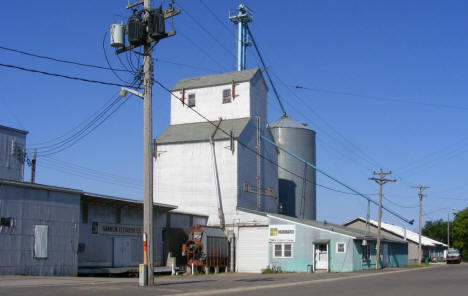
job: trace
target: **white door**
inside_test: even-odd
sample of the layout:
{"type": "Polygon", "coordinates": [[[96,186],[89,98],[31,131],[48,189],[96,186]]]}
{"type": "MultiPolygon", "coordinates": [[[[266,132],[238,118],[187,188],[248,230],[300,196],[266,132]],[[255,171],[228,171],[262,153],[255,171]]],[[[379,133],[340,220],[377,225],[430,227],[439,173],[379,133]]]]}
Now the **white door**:
{"type": "Polygon", "coordinates": [[[317,244],[315,247],[315,269],[318,270],[328,270],[328,244],[317,244]]]}
{"type": "Polygon", "coordinates": [[[126,267],[131,266],[131,238],[123,237],[115,237],[114,240],[114,247],[113,266],[116,267],[126,267]]]}
{"type": "Polygon", "coordinates": [[[245,272],[260,273],[262,269],[266,268],[268,264],[268,227],[240,227],[237,240],[237,272],[245,272]]]}
{"type": "Polygon", "coordinates": [[[388,244],[384,243],[386,244],[383,244],[382,259],[382,267],[384,267],[388,265],[388,244]]]}

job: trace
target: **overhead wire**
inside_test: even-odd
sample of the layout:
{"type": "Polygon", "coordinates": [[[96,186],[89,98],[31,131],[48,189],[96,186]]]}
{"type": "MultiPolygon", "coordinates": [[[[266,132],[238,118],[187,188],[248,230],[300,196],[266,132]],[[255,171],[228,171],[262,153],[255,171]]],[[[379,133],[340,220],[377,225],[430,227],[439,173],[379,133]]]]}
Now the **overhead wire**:
{"type": "Polygon", "coordinates": [[[232,51],[228,49],[208,30],[194,17],[186,10],[180,5],[180,2],[175,3],[180,7],[180,9],[184,11],[191,19],[194,22],[214,40],[220,47],[232,56],[235,57],[235,55],[232,51]]]}
{"type": "Polygon", "coordinates": [[[90,64],[77,62],[63,59],[60,59],[52,57],[41,55],[35,54],[21,50],[10,48],[4,46],[0,46],[0,49],[17,53],[21,54],[38,58],[50,60],[58,62],[82,66],[99,69],[116,71],[123,72],[127,72],[127,70],[123,69],[119,69],[90,64]]]}
{"type": "Polygon", "coordinates": [[[51,168],[55,169],[59,169],[67,173],[71,173],[78,174],[82,177],[96,181],[120,185],[127,187],[132,187],[138,189],[142,189],[143,187],[142,180],[118,175],[113,173],[92,169],[79,165],[65,161],[60,160],[46,156],[39,158],[38,166],[42,166],[47,165],[51,168]]]}
{"type": "MultiPolygon", "coordinates": [[[[58,153],[67,149],[71,147],[88,135],[101,125],[121,107],[128,99],[123,99],[117,96],[111,103],[104,107],[102,111],[101,111],[84,125],[81,129],[69,136],[65,138],[62,136],[56,139],[64,139],[52,144],[39,146],[37,148],[39,149],[38,156],[46,156],[58,153]]],[[[137,82],[141,83],[136,77],[131,86],[134,86],[137,82]]],[[[76,131],[76,128],[72,129],[76,131]]]]}
{"type": "MultiPolygon", "coordinates": [[[[110,69],[112,69],[110,62],[108,58],[105,46],[105,42],[107,35],[107,31],[106,31],[103,38],[102,44],[102,48],[104,53],[105,59],[110,69]]],[[[112,70],[112,72],[117,79],[124,83],[128,83],[128,82],[120,77],[116,72],[117,71],[112,70]]],[[[130,72],[134,74],[136,73],[130,72]]]]}
{"type": "MultiPolygon", "coordinates": [[[[279,165],[277,161],[272,160],[249,146],[238,139],[236,142],[247,150],[259,156],[263,159],[277,167],[299,178],[304,180],[309,183],[316,184],[315,182],[311,181],[307,178],[291,171],[279,165]]],[[[231,136],[231,134],[218,126],[216,123],[210,120],[204,115],[192,107],[188,106],[187,107],[210,124],[218,130],[228,136],[231,136]]],[[[179,97],[172,91],[157,80],[154,80],[154,82],[167,92],[172,95],[171,97],[181,102],[181,98],[179,97]]],[[[326,186],[320,185],[320,187],[328,189],[331,188],[326,186]]],[[[363,194],[357,194],[362,195],[363,194]]]]}
{"type": "Polygon", "coordinates": [[[74,80],[104,85],[115,86],[126,87],[130,87],[130,85],[110,82],[101,81],[95,80],[79,77],[71,76],[63,74],[54,73],[28,68],[23,67],[15,65],[0,63],[0,66],[19,70],[24,71],[41,74],[51,76],[64,78],[74,80]]]}
{"type": "Polygon", "coordinates": [[[283,116],[286,116],[286,112],[282,103],[280,97],[276,88],[272,80],[269,72],[267,67],[266,66],[262,56],[258,47],[256,43],[253,35],[248,25],[246,23],[245,25],[247,30],[251,38],[253,44],[257,52],[259,58],[263,66],[264,70],[267,75],[268,79],[273,90],[277,100],[283,113],[283,116]]]}
{"type": "Polygon", "coordinates": [[[424,102],[412,100],[407,100],[392,98],[380,96],[359,94],[355,93],[334,90],[322,88],[307,87],[300,85],[290,85],[289,87],[294,89],[311,91],[316,92],[326,93],[338,95],[349,96],[365,99],[375,100],[380,101],[395,102],[400,103],[420,105],[439,108],[443,108],[464,110],[468,110],[468,107],[451,105],[431,103],[424,102]]]}

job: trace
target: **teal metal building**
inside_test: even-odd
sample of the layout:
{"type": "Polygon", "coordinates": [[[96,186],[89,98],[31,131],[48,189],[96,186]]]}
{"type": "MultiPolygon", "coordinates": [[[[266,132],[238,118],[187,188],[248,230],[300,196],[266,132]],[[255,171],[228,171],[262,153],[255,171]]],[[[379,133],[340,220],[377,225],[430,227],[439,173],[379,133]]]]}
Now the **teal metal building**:
{"type": "MultiPolygon", "coordinates": [[[[375,268],[376,256],[376,235],[344,226],[323,222],[308,220],[304,220],[277,214],[267,214],[269,222],[268,231],[268,239],[269,267],[273,269],[279,269],[292,272],[312,272],[316,271],[341,272],[349,272],[375,268]]],[[[407,241],[381,236],[381,251],[380,262],[382,267],[396,267],[408,265],[408,246],[407,241]]]]}

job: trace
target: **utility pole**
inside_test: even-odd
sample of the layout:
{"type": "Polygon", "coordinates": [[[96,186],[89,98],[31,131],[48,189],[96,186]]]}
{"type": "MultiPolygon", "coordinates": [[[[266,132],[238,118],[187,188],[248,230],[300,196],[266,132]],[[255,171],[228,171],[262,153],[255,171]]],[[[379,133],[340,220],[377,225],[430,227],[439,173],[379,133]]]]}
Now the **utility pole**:
{"type": "Polygon", "coordinates": [[[373,176],[374,175],[380,176],[378,178],[374,177],[369,178],[369,180],[374,180],[378,185],[379,183],[379,198],[378,219],[378,233],[377,237],[376,256],[376,269],[380,269],[380,250],[381,230],[382,208],[382,201],[383,185],[388,182],[396,182],[396,180],[389,179],[385,179],[385,176],[391,174],[391,171],[387,172],[383,172],[382,168],[381,170],[380,168],[380,172],[373,172],[373,176]]]}
{"type": "MultiPolygon", "coordinates": [[[[451,249],[450,248],[450,225],[449,227],[450,223],[450,212],[451,214],[450,210],[447,215],[447,250],[451,249]]],[[[457,210],[454,208],[449,209],[452,211],[453,211],[457,210]]]]}
{"type": "Polygon", "coordinates": [[[154,286],[154,243],[153,220],[153,166],[152,111],[152,93],[153,79],[152,50],[161,39],[175,35],[175,30],[165,33],[165,27],[164,20],[172,17],[180,13],[180,10],[176,10],[171,6],[163,11],[162,8],[151,10],[151,0],[140,0],[125,7],[128,9],[133,9],[142,4],[144,8],[139,11],[135,10],[131,20],[127,26],[128,37],[130,45],[116,50],[116,55],[131,50],[143,45],[144,52],[139,54],[143,55],[143,86],[144,90],[143,99],[143,147],[143,152],[144,156],[143,163],[143,179],[144,183],[143,198],[143,222],[144,256],[143,260],[147,270],[147,277],[143,284],[149,286],[154,286]],[[143,18],[139,17],[143,14],[143,18]]]}
{"type": "Polygon", "coordinates": [[[418,263],[421,263],[422,248],[421,246],[422,226],[422,206],[423,192],[424,190],[430,188],[429,186],[423,186],[419,185],[421,186],[412,186],[412,188],[420,189],[418,194],[419,198],[419,237],[418,256],[418,263]]]}
{"type": "Polygon", "coordinates": [[[256,206],[257,211],[262,211],[262,204],[261,173],[261,139],[260,130],[261,132],[260,121],[260,116],[256,116],[257,134],[256,141],[257,161],[257,173],[256,177],[257,195],[257,208],[256,206]]]}
{"type": "Polygon", "coordinates": [[[33,159],[31,161],[31,183],[35,183],[35,177],[36,165],[37,149],[38,148],[34,148],[33,155],[33,159]]]}

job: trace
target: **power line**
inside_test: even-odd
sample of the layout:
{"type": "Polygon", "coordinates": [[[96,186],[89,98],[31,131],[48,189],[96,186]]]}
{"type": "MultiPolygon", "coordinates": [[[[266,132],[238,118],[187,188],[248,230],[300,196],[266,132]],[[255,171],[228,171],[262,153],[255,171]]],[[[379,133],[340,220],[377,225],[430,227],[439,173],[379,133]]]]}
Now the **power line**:
{"type": "Polygon", "coordinates": [[[156,58],[152,59],[157,62],[170,64],[173,65],[185,67],[196,69],[209,71],[211,72],[220,73],[220,71],[208,68],[201,67],[193,65],[178,62],[174,62],[162,59],[156,58]]]}
{"type": "MultiPolygon", "coordinates": [[[[128,83],[128,82],[121,78],[112,68],[109,61],[105,47],[105,42],[107,35],[107,31],[106,31],[103,38],[102,44],[102,48],[104,53],[105,59],[108,65],[115,77],[119,79],[120,81],[124,83],[128,83]]],[[[134,75],[137,73],[130,72],[133,73],[134,75]]]]}
{"type": "Polygon", "coordinates": [[[41,74],[55,77],[59,77],[68,79],[81,81],[86,82],[99,84],[104,85],[106,85],[124,87],[130,87],[132,86],[127,84],[127,85],[116,83],[94,80],[78,77],[71,76],[62,74],[52,73],[44,71],[34,69],[26,68],[14,65],[0,63],[0,66],[6,67],[29,72],[37,73],[41,74]]]}
{"type": "Polygon", "coordinates": [[[227,25],[220,20],[218,16],[214,13],[212,9],[201,0],[199,0],[200,2],[210,13],[217,21],[220,24],[230,33],[232,34],[233,32],[227,25]]]}
{"type": "MultiPolygon", "coordinates": [[[[342,191],[336,190],[326,186],[317,184],[317,183],[312,181],[289,170],[281,166],[276,162],[261,154],[260,154],[254,149],[250,147],[246,144],[238,140],[238,143],[246,149],[252,153],[259,154],[261,158],[272,164],[277,167],[291,174],[312,184],[315,184],[323,188],[331,190],[338,192],[345,193],[342,191]]],[[[194,107],[186,106],[218,130],[225,134],[225,135],[230,136],[230,133],[217,126],[217,124],[209,119],[201,113],[193,108],[194,107]]],[[[173,96],[177,100],[181,101],[181,99],[172,91],[157,80],[153,81],[163,89],[173,96]]]]}
{"type": "Polygon", "coordinates": [[[50,60],[58,62],[76,65],[81,66],[85,66],[87,67],[108,70],[125,72],[129,72],[127,70],[121,69],[114,69],[114,68],[95,65],[83,63],[81,63],[73,61],[61,59],[56,58],[42,55],[35,54],[28,52],[16,49],[0,46],[0,49],[17,53],[21,54],[38,58],[50,60]]]}
{"type": "Polygon", "coordinates": [[[181,6],[179,2],[177,2],[177,4],[192,20],[194,22],[204,31],[222,48],[228,53],[234,57],[235,59],[235,57],[234,53],[225,47],[214,35],[210,32],[194,17],[186,10],[181,6]]]}
{"type": "Polygon", "coordinates": [[[388,198],[383,195],[383,198],[387,201],[399,207],[404,208],[416,208],[419,206],[405,206],[395,202],[388,198]]]}
{"type": "Polygon", "coordinates": [[[273,82],[266,66],[263,59],[259,49],[256,43],[253,35],[247,23],[245,25],[250,36],[252,40],[252,42],[256,50],[260,60],[263,66],[263,68],[269,80],[271,87],[272,85],[273,90],[284,116],[286,116],[286,112],[282,103],[280,99],[279,95],[273,82]]]}
{"type": "Polygon", "coordinates": [[[216,64],[223,70],[219,72],[225,71],[224,70],[226,69],[225,66],[224,66],[216,60],[204,49],[197,44],[191,39],[181,31],[181,32],[177,33],[179,34],[187,40],[201,52],[216,64]]]}
{"type": "MultiPolygon", "coordinates": [[[[75,133],[68,137],[54,144],[38,146],[40,150],[38,154],[41,157],[58,153],[67,149],[71,147],[88,135],[98,127],[101,125],[123,105],[127,100],[123,100],[119,97],[117,97],[94,117],[86,123],[86,125],[75,133]],[[115,104],[118,106],[114,108],[115,104]],[[110,114],[106,113],[110,112],[110,114]]],[[[138,81],[136,77],[131,86],[133,86],[138,81]]],[[[64,138],[67,133],[61,136],[56,139],[64,138]]],[[[72,131],[77,129],[76,127],[72,131]]],[[[53,142],[52,140],[47,142],[53,142]]],[[[79,126],[83,124],[77,125],[79,126]]],[[[93,113],[96,114],[97,112],[93,113]]]]}
{"type": "MultiPolygon", "coordinates": [[[[347,142],[350,147],[354,149],[354,154],[359,157],[363,160],[374,166],[384,167],[381,165],[367,153],[365,152],[351,141],[345,137],[339,132],[326,120],[308,105],[305,101],[289,88],[287,84],[277,75],[272,71],[270,71],[286,89],[304,105],[308,108],[310,112],[326,125],[330,129],[337,135],[342,138],[346,142],[347,142]]],[[[324,130],[322,130],[332,138],[333,138],[329,133],[324,130]]]]}
{"type": "Polygon", "coordinates": [[[411,104],[421,105],[440,108],[457,109],[464,110],[468,110],[468,107],[449,105],[443,104],[427,103],[419,101],[398,99],[380,96],[368,95],[339,91],[321,88],[317,88],[307,87],[299,85],[291,85],[290,87],[292,88],[318,92],[355,97],[360,98],[373,100],[393,102],[411,104]]]}

